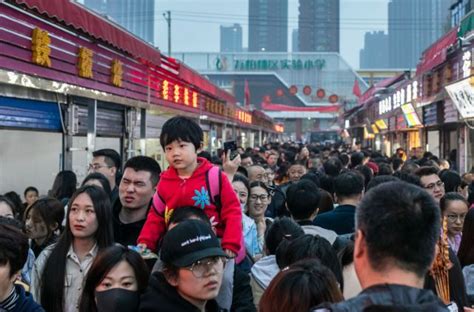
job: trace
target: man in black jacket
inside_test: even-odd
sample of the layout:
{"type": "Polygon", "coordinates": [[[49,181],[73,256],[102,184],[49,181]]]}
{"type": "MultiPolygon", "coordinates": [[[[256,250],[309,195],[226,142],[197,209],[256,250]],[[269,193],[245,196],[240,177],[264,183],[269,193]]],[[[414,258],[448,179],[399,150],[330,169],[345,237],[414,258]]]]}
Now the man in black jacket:
{"type": "Polygon", "coordinates": [[[330,305],[324,305],[314,311],[448,311],[446,307],[432,291],[422,289],[425,275],[434,259],[435,247],[440,231],[440,209],[431,196],[421,188],[402,182],[388,182],[380,185],[370,190],[364,197],[356,212],[356,234],[354,252],[354,267],[363,290],[358,296],[346,301],[330,305]]]}

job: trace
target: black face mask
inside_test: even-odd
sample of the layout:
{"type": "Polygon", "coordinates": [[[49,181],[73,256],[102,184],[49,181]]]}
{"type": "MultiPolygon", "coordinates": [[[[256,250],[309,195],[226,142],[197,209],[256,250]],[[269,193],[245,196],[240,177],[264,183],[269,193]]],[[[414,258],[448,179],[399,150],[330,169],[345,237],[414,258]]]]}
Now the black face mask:
{"type": "Polygon", "coordinates": [[[106,312],[110,311],[119,312],[131,312],[138,311],[138,308],[140,300],[140,295],[138,291],[132,291],[121,288],[114,288],[106,291],[95,292],[96,304],[98,312],[106,312]]]}

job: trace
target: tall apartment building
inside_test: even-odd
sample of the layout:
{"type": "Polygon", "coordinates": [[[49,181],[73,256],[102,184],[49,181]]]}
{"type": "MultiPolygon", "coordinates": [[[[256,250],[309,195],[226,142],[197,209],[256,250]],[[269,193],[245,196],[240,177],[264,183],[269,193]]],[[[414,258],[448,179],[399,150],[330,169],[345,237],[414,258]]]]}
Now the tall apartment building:
{"type": "Polygon", "coordinates": [[[109,16],[114,21],[132,33],[149,43],[153,44],[154,40],[154,27],[155,15],[154,4],[155,0],[84,0],[84,5],[96,11],[101,14],[109,16]]]}
{"type": "Polygon", "coordinates": [[[288,48],[288,0],[249,0],[249,31],[248,52],[287,52],[288,48]]]}
{"type": "Polygon", "coordinates": [[[414,68],[418,62],[422,52],[443,35],[449,27],[450,21],[449,22],[451,0],[391,0],[388,5],[388,28],[389,64],[390,68],[414,68]]]}
{"type": "Polygon", "coordinates": [[[383,31],[376,31],[372,32],[366,32],[364,38],[364,48],[360,52],[360,62],[359,69],[379,69],[388,68],[388,35],[383,31]]]}
{"type": "Polygon", "coordinates": [[[292,32],[292,52],[299,52],[299,33],[298,29],[293,29],[292,32]]]}
{"type": "Polygon", "coordinates": [[[340,0],[299,0],[299,19],[298,23],[299,35],[299,52],[340,52],[340,47],[339,41],[340,37],[340,0]]]}
{"type": "Polygon", "coordinates": [[[234,24],[232,25],[226,26],[220,25],[220,52],[242,52],[242,28],[240,24],[234,24]]]}

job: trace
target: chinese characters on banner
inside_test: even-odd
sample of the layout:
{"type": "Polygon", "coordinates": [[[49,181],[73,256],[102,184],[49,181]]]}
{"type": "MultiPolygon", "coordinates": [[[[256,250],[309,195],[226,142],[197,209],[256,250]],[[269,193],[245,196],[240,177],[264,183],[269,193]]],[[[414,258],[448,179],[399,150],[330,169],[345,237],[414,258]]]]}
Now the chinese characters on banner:
{"type": "Polygon", "coordinates": [[[92,50],[89,49],[84,47],[79,48],[77,65],[79,77],[80,76],[84,78],[93,78],[92,65],[93,67],[93,54],[92,50]]]}
{"type": "MultiPolygon", "coordinates": [[[[185,85],[181,85],[167,79],[163,79],[157,86],[157,96],[165,100],[195,108],[199,108],[201,102],[202,108],[207,112],[234,119],[244,123],[252,123],[252,114],[246,111],[228,105],[224,102],[215,99],[205,95],[202,95],[185,85]]],[[[41,66],[48,67],[52,67],[51,54],[51,38],[48,32],[37,27],[33,30],[31,40],[32,61],[41,66]]],[[[94,79],[94,50],[79,45],[76,56],[76,61],[77,75],[83,78],[94,79]]],[[[123,81],[124,67],[122,62],[117,59],[113,59],[110,64],[110,83],[117,87],[122,87],[123,81]]]]}
{"type": "Polygon", "coordinates": [[[43,66],[47,67],[51,67],[51,60],[50,58],[51,50],[49,46],[51,42],[48,32],[38,28],[34,28],[32,35],[32,43],[31,47],[32,51],[32,61],[37,64],[43,66]]]}

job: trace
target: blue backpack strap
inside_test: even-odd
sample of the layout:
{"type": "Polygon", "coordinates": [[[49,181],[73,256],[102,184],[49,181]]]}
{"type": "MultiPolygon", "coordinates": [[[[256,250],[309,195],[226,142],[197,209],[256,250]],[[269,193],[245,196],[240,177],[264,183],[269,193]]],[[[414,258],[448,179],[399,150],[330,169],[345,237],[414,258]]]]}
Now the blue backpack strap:
{"type": "Polygon", "coordinates": [[[208,170],[206,174],[206,185],[208,190],[211,203],[215,205],[216,206],[219,213],[222,207],[222,205],[220,197],[220,193],[222,181],[222,176],[220,168],[216,166],[214,166],[208,170]]]}

